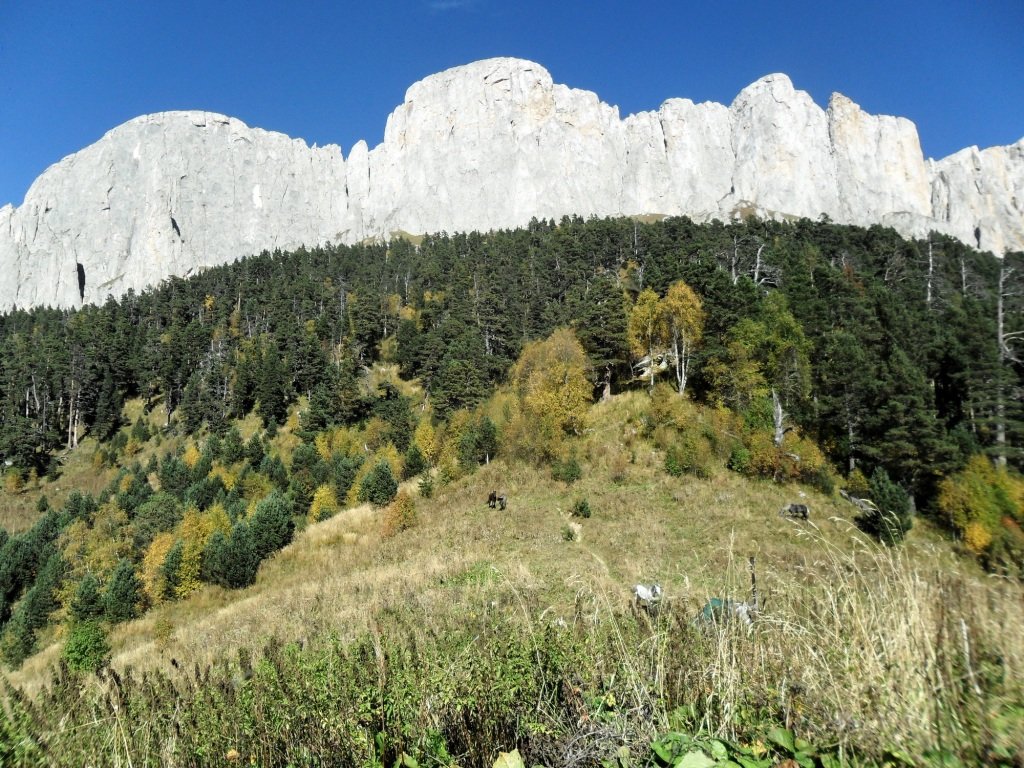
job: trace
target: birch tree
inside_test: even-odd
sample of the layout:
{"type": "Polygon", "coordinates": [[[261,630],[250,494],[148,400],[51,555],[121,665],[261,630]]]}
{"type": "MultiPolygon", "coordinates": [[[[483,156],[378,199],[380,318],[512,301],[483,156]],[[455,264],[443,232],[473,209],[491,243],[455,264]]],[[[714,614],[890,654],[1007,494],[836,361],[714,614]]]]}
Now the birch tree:
{"type": "Polygon", "coordinates": [[[671,356],[674,362],[677,386],[679,395],[684,395],[690,371],[694,351],[701,341],[705,315],[700,299],[690,286],[683,281],[678,281],[670,286],[665,297],[660,303],[661,326],[667,333],[671,356]]]}
{"type": "Polygon", "coordinates": [[[655,366],[655,348],[666,341],[667,333],[658,295],[649,288],[641,291],[629,315],[627,327],[627,335],[631,350],[642,364],[645,355],[648,362],[650,388],[654,388],[655,366]]]}

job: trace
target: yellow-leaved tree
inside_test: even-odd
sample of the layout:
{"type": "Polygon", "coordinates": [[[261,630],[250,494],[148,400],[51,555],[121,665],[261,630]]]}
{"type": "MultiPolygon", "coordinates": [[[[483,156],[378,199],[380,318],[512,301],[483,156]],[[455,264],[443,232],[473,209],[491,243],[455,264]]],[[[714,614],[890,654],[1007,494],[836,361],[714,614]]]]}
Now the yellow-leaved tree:
{"type": "Polygon", "coordinates": [[[535,458],[551,458],[559,455],[559,448],[565,434],[580,434],[584,426],[587,407],[592,398],[593,387],[588,376],[589,363],[585,351],[572,330],[568,328],[558,328],[547,339],[527,344],[510,372],[511,383],[520,403],[520,428],[513,427],[510,432],[515,435],[520,449],[532,453],[535,458]]]}
{"type": "Polygon", "coordinates": [[[180,527],[180,537],[183,543],[181,562],[174,587],[175,596],[179,599],[183,598],[200,587],[200,573],[204,548],[213,531],[212,521],[209,515],[200,513],[196,508],[190,507],[184,514],[180,527]]]}
{"type": "Polygon", "coordinates": [[[413,440],[426,460],[432,464],[436,463],[439,453],[440,447],[437,432],[431,422],[428,414],[425,418],[421,418],[415,429],[413,440]]]}
{"type": "Polygon", "coordinates": [[[632,352],[640,360],[640,366],[648,371],[650,386],[653,390],[656,371],[655,357],[657,349],[668,342],[668,331],[658,294],[649,287],[641,291],[629,313],[627,324],[627,338],[632,352]]]}
{"type": "Polygon", "coordinates": [[[333,486],[329,484],[322,484],[316,489],[310,506],[309,515],[309,522],[314,523],[328,519],[334,515],[341,509],[333,486]]]}
{"type": "Polygon", "coordinates": [[[166,594],[166,576],[163,567],[168,555],[176,540],[174,534],[170,532],[162,532],[157,534],[149,546],[143,559],[142,578],[144,589],[152,605],[158,605],[164,601],[166,594]]]}
{"type": "MultiPolygon", "coordinates": [[[[976,554],[983,554],[995,543],[1001,543],[1004,550],[1016,550],[1013,544],[1019,537],[1020,526],[1024,523],[1024,477],[994,463],[989,457],[980,454],[972,457],[962,470],[941,480],[937,505],[941,517],[962,536],[965,544],[976,554]]],[[[1003,559],[1010,552],[998,552],[996,559],[1003,559]]],[[[1012,555],[1004,559],[1014,559],[1012,555]]]]}
{"type": "Polygon", "coordinates": [[[681,280],[671,285],[659,305],[662,330],[666,332],[671,356],[674,362],[678,392],[684,395],[694,351],[701,341],[705,315],[700,299],[689,285],[681,280]]]}

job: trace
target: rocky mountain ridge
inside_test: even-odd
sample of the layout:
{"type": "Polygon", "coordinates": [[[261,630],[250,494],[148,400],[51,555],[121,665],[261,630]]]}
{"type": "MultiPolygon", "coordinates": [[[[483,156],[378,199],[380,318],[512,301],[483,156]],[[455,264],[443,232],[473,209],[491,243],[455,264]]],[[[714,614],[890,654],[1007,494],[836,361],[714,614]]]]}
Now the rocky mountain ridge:
{"type": "Polygon", "coordinates": [[[393,233],[496,229],[564,215],[687,215],[697,220],[755,214],[781,218],[827,216],[838,223],[890,225],[909,237],[939,231],[996,254],[1024,248],[1024,139],[1007,147],[965,149],[939,161],[924,159],[914,124],[904,118],[869,115],[848,98],[835,93],[824,111],[782,74],[768,75],[742,90],[730,106],[670,98],[658,110],[620,118],[617,108],[601,102],[596,94],[556,84],[543,66],[517,58],[484,60],[435,74],[409,87],[404,101],[388,118],[383,142],[372,150],[360,140],[345,158],[338,146],[318,147],[208,112],[167,112],[135,118],[48,169],[32,184],[21,207],[0,207],[0,309],[38,305],[72,306],[102,300],[265,249],[356,242],[393,233]]]}

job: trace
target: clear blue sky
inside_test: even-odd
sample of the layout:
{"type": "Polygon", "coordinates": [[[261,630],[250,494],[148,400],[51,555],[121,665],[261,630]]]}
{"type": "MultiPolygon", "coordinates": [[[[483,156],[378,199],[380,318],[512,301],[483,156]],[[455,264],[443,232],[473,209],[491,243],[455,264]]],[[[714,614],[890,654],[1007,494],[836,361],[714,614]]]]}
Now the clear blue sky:
{"type": "Polygon", "coordinates": [[[104,132],[137,115],[165,110],[202,109],[235,115],[246,123],[321,144],[340,143],[345,154],[360,137],[373,146],[382,139],[386,118],[414,81],[442,69],[491,56],[517,56],[542,63],[558,82],[593,91],[626,114],[656,108],[670,96],[729,103],[745,85],[770,72],[785,72],[823,107],[832,91],[841,91],[870,112],[905,116],[916,122],[926,156],[941,157],[967,145],[1009,144],[1024,136],[1024,0],[973,0],[809,2],[708,2],[621,0],[401,0],[352,3],[336,0],[0,0],[0,202],[20,204],[32,180],[51,164],[97,140],[104,132]]]}

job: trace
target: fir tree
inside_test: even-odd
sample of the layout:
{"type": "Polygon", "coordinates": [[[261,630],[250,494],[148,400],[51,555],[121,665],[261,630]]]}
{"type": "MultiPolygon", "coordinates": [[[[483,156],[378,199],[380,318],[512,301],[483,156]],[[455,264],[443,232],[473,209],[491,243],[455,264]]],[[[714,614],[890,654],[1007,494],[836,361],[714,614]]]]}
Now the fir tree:
{"type": "Polygon", "coordinates": [[[872,474],[869,483],[871,498],[875,508],[858,519],[858,523],[863,530],[879,538],[883,543],[891,545],[901,542],[912,525],[910,496],[898,485],[891,481],[885,469],[877,467],[872,474]]]}
{"type": "Polygon", "coordinates": [[[360,488],[359,501],[367,501],[378,507],[383,507],[390,503],[397,493],[398,485],[389,463],[384,460],[380,460],[364,479],[360,488]]]}
{"type": "Polygon", "coordinates": [[[103,613],[106,620],[115,623],[129,620],[135,618],[138,614],[138,605],[140,601],[142,586],[130,561],[122,559],[118,563],[110,577],[105,591],[103,595],[103,613]]]}
{"type": "Polygon", "coordinates": [[[257,560],[262,560],[268,555],[282,548],[291,541],[294,530],[294,523],[292,519],[292,507],[290,501],[281,493],[275,492],[259,502],[248,521],[257,560]]]}
{"type": "Polygon", "coordinates": [[[74,621],[86,621],[97,618],[103,614],[103,601],[99,582],[92,573],[87,573],[79,583],[70,605],[70,615],[74,621]]]}
{"type": "Polygon", "coordinates": [[[163,577],[164,594],[165,599],[174,600],[177,596],[177,591],[180,580],[180,573],[184,552],[184,543],[179,538],[168,552],[160,569],[163,577]]]}

